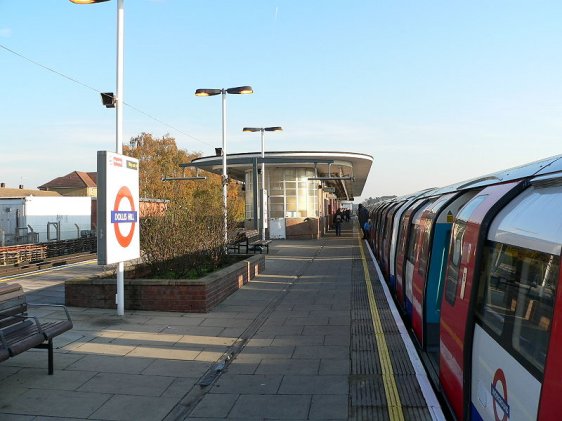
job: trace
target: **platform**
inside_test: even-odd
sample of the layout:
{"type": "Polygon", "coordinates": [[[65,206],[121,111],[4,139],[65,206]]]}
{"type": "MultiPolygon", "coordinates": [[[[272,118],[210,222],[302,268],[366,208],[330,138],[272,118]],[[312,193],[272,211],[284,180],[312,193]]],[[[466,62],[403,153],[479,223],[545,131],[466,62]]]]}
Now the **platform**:
{"type": "MultiPolygon", "coordinates": [[[[248,420],[252,419],[331,420],[421,420],[444,419],[418,359],[408,344],[409,338],[403,327],[396,322],[368,248],[352,222],[344,224],[341,238],[330,233],[318,240],[272,241],[265,271],[210,312],[205,314],[129,311],[121,318],[112,310],[70,308],[75,327],[55,341],[55,375],[47,376],[46,359],[41,350],[29,351],[0,364],[0,419],[36,420],[51,416],[60,419],[132,420],[248,420]]],[[[38,302],[63,302],[63,280],[99,270],[95,264],[84,264],[2,281],[20,282],[29,293],[28,299],[38,302]]]]}

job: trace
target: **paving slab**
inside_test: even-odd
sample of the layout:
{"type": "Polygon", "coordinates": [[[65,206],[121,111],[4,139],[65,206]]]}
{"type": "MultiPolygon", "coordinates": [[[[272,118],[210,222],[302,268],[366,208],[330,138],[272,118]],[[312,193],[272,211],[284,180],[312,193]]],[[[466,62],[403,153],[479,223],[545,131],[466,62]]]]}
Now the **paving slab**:
{"type": "Polygon", "coordinates": [[[324,335],[276,335],[274,340],[272,338],[272,345],[277,346],[285,346],[289,345],[293,346],[316,345],[323,345],[325,340],[324,335]]]}
{"type": "Polygon", "coordinates": [[[97,373],[86,371],[56,370],[52,376],[46,375],[46,370],[33,368],[23,368],[14,375],[7,378],[2,381],[2,390],[16,388],[23,386],[33,389],[41,389],[64,390],[71,391],[80,387],[91,379],[97,373]]]}
{"type": "Polygon", "coordinates": [[[9,414],[17,414],[82,418],[87,418],[91,415],[108,400],[111,398],[111,394],[105,393],[90,393],[44,389],[27,389],[26,392],[18,396],[7,402],[3,402],[0,412],[0,418],[5,417],[8,419],[9,414]]]}
{"type": "Polygon", "coordinates": [[[90,417],[94,419],[113,420],[123,420],[150,421],[163,419],[173,408],[177,400],[173,398],[116,395],[109,400],[95,412],[90,417]]]}
{"type": "MultiPolygon", "coordinates": [[[[92,354],[90,355],[85,355],[74,363],[69,365],[66,369],[70,371],[75,370],[98,372],[115,373],[138,374],[142,373],[147,367],[154,363],[155,359],[145,358],[136,358],[132,357],[124,358],[117,356],[92,354]]],[[[57,361],[61,358],[57,355],[57,361]]]]}
{"type": "Polygon", "coordinates": [[[211,389],[211,393],[237,393],[246,395],[251,394],[276,394],[283,378],[283,375],[263,374],[248,375],[240,374],[232,374],[230,375],[220,377],[211,389]]]}
{"type": "Polygon", "coordinates": [[[227,417],[239,397],[239,394],[206,394],[201,401],[190,415],[192,417],[196,417],[213,418],[211,417],[222,418],[227,417]]]}
{"type": "Polygon", "coordinates": [[[161,397],[165,397],[174,398],[178,401],[180,400],[194,388],[199,388],[197,382],[199,378],[185,377],[176,377],[174,380],[162,394],[161,397]]]}
{"type": "Polygon", "coordinates": [[[351,364],[349,358],[337,359],[324,359],[320,361],[320,365],[319,372],[320,375],[348,375],[351,371],[351,364]]]}
{"type": "Polygon", "coordinates": [[[320,360],[318,359],[301,360],[268,358],[263,360],[255,372],[257,374],[273,374],[294,375],[298,374],[307,375],[313,375],[318,374],[319,370],[320,360]]]}
{"type": "Polygon", "coordinates": [[[203,361],[185,360],[161,359],[147,359],[150,363],[142,372],[142,374],[152,376],[152,375],[182,378],[185,377],[196,379],[200,378],[207,370],[209,368],[209,364],[203,361]]]}
{"type": "Polygon", "coordinates": [[[281,385],[279,389],[279,394],[293,394],[300,395],[304,394],[335,395],[343,395],[347,396],[349,388],[348,383],[348,376],[318,375],[284,375],[281,385]]]}
{"type": "Polygon", "coordinates": [[[129,395],[152,396],[160,396],[174,380],[172,377],[148,375],[137,375],[117,373],[98,373],[77,389],[81,392],[92,392],[129,395]]]}
{"type": "Polygon", "coordinates": [[[241,395],[230,412],[231,417],[248,420],[259,419],[279,419],[302,420],[307,419],[310,406],[311,397],[302,395],[298,396],[282,395],[241,395]]]}
{"type": "Polygon", "coordinates": [[[348,395],[313,395],[309,415],[309,419],[314,420],[348,420],[348,395]]]}
{"type": "Polygon", "coordinates": [[[305,345],[303,346],[296,346],[293,358],[302,358],[307,359],[314,358],[329,359],[331,358],[336,359],[340,359],[345,358],[349,356],[349,350],[348,346],[326,345],[305,345]]]}

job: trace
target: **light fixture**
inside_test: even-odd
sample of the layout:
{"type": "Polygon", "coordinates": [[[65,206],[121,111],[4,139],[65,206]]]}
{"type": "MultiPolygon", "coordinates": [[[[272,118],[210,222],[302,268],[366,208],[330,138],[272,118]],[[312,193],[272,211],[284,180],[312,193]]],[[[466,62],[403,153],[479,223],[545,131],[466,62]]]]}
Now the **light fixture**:
{"type": "Polygon", "coordinates": [[[264,145],[264,132],[267,131],[269,132],[282,131],[282,127],[278,126],[273,126],[269,127],[265,127],[261,128],[253,127],[247,127],[243,128],[243,132],[261,132],[261,156],[262,160],[261,167],[261,187],[262,187],[260,196],[261,212],[260,221],[261,219],[261,232],[262,240],[265,241],[265,224],[267,217],[267,213],[265,209],[265,204],[266,198],[264,198],[265,186],[265,164],[264,160],[265,156],[264,145]]]}
{"type": "MultiPolygon", "coordinates": [[[[196,89],[195,95],[200,97],[213,96],[221,94],[222,98],[222,149],[221,147],[222,162],[223,209],[224,231],[224,249],[227,253],[228,235],[228,207],[227,209],[228,187],[227,160],[226,135],[226,94],[252,94],[254,92],[251,86],[241,86],[224,89],[212,89],[204,88],[196,89]]],[[[218,157],[218,148],[215,148],[215,152],[218,157]]]]}
{"type": "Polygon", "coordinates": [[[102,103],[105,107],[110,108],[115,108],[115,106],[116,100],[113,92],[106,92],[99,95],[101,95],[102,103]]]}
{"type": "Polygon", "coordinates": [[[110,0],[70,0],[70,2],[77,4],[88,4],[99,3],[108,1],[110,0]]]}

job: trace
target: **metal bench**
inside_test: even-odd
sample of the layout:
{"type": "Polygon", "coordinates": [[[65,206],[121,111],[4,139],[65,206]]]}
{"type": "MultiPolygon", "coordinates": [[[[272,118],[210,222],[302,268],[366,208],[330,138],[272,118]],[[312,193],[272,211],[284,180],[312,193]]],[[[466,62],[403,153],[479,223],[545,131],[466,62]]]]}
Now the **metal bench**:
{"type": "Polygon", "coordinates": [[[73,326],[70,316],[66,308],[62,305],[34,304],[27,303],[21,284],[0,284],[0,362],[32,348],[42,348],[48,350],[48,374],[53,375],[53,338],[66,331],[70,330],[73,326]],[[62,309],[66,315],[66,320],[57,320],[41,321],[36,317],[28,315],[27,310],[32,307],[50,307],[62,309]]]}
{"type": "Polygon", "coordinates": [[[252,251],[255,253],[260,252],[258,253],[262,254],[264,249],[265,249],[267,254],[269,253],[269,245],[271,242],[271,240],[256,240],[251,243],[247,246],[248,251],[252,251]]]}
{"type": "Polygon", "coordinates": [[[251,244],[259,238],[259,234],[257,230],[247,230],[241,229],[236,232],[233,238],[229,241],[228,246],[228,250],[240,254],[241,252],[241,248],[244,247],[245,249],[245,253],[248,253],[251,249],[251,244]]]}

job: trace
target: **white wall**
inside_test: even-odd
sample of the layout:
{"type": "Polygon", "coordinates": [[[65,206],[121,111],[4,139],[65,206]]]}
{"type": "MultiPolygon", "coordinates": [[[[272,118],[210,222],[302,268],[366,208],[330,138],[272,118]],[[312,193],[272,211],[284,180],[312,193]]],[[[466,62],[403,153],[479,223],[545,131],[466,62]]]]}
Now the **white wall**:
{"type": "MultiPolygon", "coordinates": [[[[39,242],[47,241],[47,224],[50,222],[56,222],[60,223],[61,231],[61,240],[79,238],[79,230],[91,230],[91,197],[38,197],[30,196],[25,198],[25,224],[31,226],[34,232],[39,233],[39,242]]],[[[55,229],[51,226],[51,239],[55,238],[55,229]]]]}

